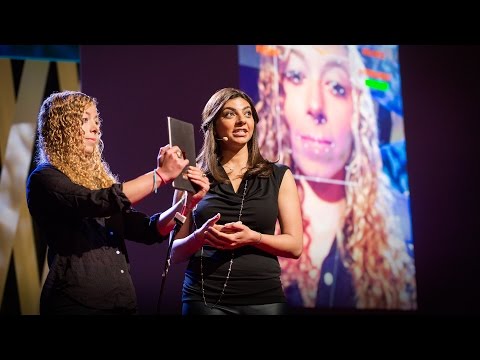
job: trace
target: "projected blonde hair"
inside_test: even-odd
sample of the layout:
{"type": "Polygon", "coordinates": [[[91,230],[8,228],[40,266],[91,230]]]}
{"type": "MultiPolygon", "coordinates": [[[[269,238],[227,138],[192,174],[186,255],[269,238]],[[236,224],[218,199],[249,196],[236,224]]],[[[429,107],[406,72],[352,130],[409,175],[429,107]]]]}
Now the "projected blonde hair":
{"type": "MultiPolygon", "coordinates": [[[[394,309],[411,309],[416,307],[416,289],[413,260],[407,251],[405,242],[399,230],[399,220],[393,211],[393,197],[389,180],[382,170],[382,161],[379,147],[377,123],[371,94],[365,84],[365,67],[356,46],[346,46],[348,53],[348,63],[351,78],[354,113],[352,121],[353,147],[349,162],[346,166],[346,181],[358,184],[357,186],[346,186],[346,210],[342,231],[338,231],[337,240],[342,260],[352,275],[356,296],[356,307],[361,308],[394,309]]],[[[288,165],[296,173],[295,164],[292,158],[288,124],[283,115],[284,92],[282,86],[284,70],[290,54],[289,46],[269,46],[267,54],[261,57],[258,86],[259,90],[259,101],[256,107],[259,115],[259,145],[264,157],[269,160],[278,159],[280,163],[288,165]]],[[[285,287],[289,285],[296,280],[300,288],[309,289],[316,288],[318,281],[310,277],[310,272],[315,268],[309,253],[312,242],[310,221],[304,217],[304,251],[299,260],[280,259],[282,266],[282,282],[285,287]]],[[[304,202],[304,191],[301,184],[297,182],[302,205],[304,202]]]]}
{"type": "Polygon", "coordinates": [[[64,173],[73,182],[93,190],[108,187],[117,181],[116,177],[112,174],[107,163],[102,159],[103,143],[101,139],[92,154],[86,154],[84,150],[82,123],[82,117],[86,108],[91,105],[97,105],[97,100],[81,92],[65,91],[52,94],[42,102],[38,117],[37,163],[49,163],[64,173]]]}

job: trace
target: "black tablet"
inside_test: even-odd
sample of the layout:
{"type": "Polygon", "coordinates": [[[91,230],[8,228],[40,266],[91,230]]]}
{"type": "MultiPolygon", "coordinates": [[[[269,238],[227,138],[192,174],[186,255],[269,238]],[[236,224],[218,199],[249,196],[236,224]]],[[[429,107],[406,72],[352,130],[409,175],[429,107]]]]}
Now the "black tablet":
{"type": "MultiPolygon", "coordinates": [[[[167,117],[168,121],[169,142],[171,146],[178,146],[183,153],[184,158],[189,159],[189,165],[194,166],[196,165],[196,155],[195,148],[194,129],[193,124],[171,117],[167,117]]],[[[194,185],[188,178],[185,171],[188,169],[188,164],[180,175],[171,183],[175,189],[184,190],[191,192],[196,192],[194,185]]]]}

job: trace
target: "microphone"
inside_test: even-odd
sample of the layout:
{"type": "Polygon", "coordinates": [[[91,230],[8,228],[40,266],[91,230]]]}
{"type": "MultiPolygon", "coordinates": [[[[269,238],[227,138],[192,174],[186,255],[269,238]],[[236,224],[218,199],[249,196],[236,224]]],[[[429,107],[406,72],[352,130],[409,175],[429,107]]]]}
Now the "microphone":
{"type": "Polygon", "coordinates": [[[228,137],[225,136],[221,138],[215,138],[215,140],[224,141],[226,141],[224,142],[228,141],[228,137]]]}

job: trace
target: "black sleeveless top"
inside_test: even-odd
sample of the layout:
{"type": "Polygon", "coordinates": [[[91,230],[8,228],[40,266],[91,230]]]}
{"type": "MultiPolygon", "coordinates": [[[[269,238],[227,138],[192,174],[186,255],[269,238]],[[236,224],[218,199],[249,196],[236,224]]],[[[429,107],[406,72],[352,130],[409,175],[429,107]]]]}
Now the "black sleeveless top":
{"type": "MultiPolygon", "coordinates": [[[[241,219],[242,223],[254,230],[266,234],[274,234],[276,222],[278,215],[278,193],[284,175],[288,167],[284,165],[274,164],[273,174],[268,177],[251,177],[243,179],[236,194],[231,184],[212,184],[209,191],[193,211],[194,226],[200,227],[210,218],[220,212],[221,217],[217,224],[222,224],[238,221],[242,198],[246,186],[246,190],[241,219]]],[[[280,280],[280,268],[277,257],[252,246],[245,246],[235,250],[232,267],[225,292],[219,304],[232,305],[247,305],[286,302],[280,280]]],[[[209,246],[204,246],[203,255],[203,273],[205,297],[208,304],[212,305],[216,303],[220,296],[225,283],[232,256],[232,251],[215,249],[209,246]]],[[[200,249],[190,259],[184,278],[182,301],[203,301],[201,282],[200,257],[200,249]]]]}

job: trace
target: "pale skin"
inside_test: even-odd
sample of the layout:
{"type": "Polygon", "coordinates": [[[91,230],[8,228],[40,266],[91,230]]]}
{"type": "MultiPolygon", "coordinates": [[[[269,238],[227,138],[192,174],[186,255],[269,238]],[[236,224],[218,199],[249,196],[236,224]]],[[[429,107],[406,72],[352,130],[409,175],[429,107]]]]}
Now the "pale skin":
{"type": "Polygon", "coordinates": [[[285,95],[284,114],[288,125],[293,157],[297,168],[301,170],[302,174],[324,178],[344,180],[345,174],[344,167],[348,160],[352,151],[353,141],[351,130],[351,123],[354,110],[352,96],[352,88],[348,66],[347,50],[341,46],[293,46],[290,56],[285,68],[285,74],[282,83],[285,95]]]}
{"type": "MultiPolygon", "coordinates": [[[[347,50],[342,46],[293,46],[291,55],[286,65],[284,78],[282,84],[284,91],[284,113],[289,129],[289,134],[292,147],[292,158],[300,174],[318,178],[345,180],[346,173],[345,166],[349,159],[353,148],[353,137],[351,129],[354,110],[352,95],[352,87],[348,65],[347,50]]],[[[346,203],[345,186],[318,181],[319,182],[301,180],[305,193],[302,209],[305,218],[310,220],[309,232],[312,240],[309,250],[309,255],[314,266],[320,268],[331,247],[337,232],[342,226],[346,203]],[[322,215],[320,222],[318,213],[322,215]]],[[[314,304],[317,291],[316,289],[301,289],[305,304],[314,304]]],[[[320,270],[314,276],[320,277],[320,270]]]]}
{"type": "MultiPolygon", "coordinates": [[[[180,156],[181,152],[178,146],[166,145],[160,148],[157,158],[156,177],[156,188],[169,183],[181,173],[184,168],[188,165],[189,161],[180,156]]],[[[92,154],[100,139],[100,123],[96,106],[93,104],[86,108],[82,117],[82,125],[84,144],[84,150],[86,154],[92,154]]],[[[153,171],[151,171],[123,183],[123,192],[132,204],[138,203],[154,191],[153,182],[153,171]]],[[[173,218],[176,212],[181,210],[183,203],[178,201],[171,207],[162,213],[157,224],[157,229],[161,235],[167,235],[173,228],[175,224],[173,218]]],[[[188,177],[195,183],[199,182],[198,177],[203,179],[201,170],[197,167],[189,166],[187,173],[188,177]]],[[[203,197],[206,192],[202,183],[200,189],[197,193],[192,196],[196,199],[203,197]]]]}
{"type": "MultiPolygon", "coordinates": [[[[251,245],[277,256],[292,258],[298,258],[302,252],[302,241],[303,233],[300,206],[296,185],[292,173],[287,169],[281,184],[278,197],[279,221],[281,228],[281,234],[277,235],[262,234],[239,222],[230,223],[223,225],[216,224],[221,217],[221,213],[216,215],[207,221],[197,230],[189,236],[188,231],[191,221],[191,211],[188,214],[186,223],[179,232],[172,248],[172,261],[176,263],[182,262],[187,260],[204,245],[209,245],[219,249],[225,249],[232,250],[247,245],[251,245]]],[[[216,122],[215,134],[222,139],[225,135],[229,140],[221,142],[222,163],[232,184],[233,189],[237,192],[247,165],[248,155],[248,142],[252,138],[255,125],[250,104],[242,98],[238,97],[227,101],[222,109],[220,118],[216,122]]],[[[175,199],[181,195],[177,193],[175,199]]]]}

